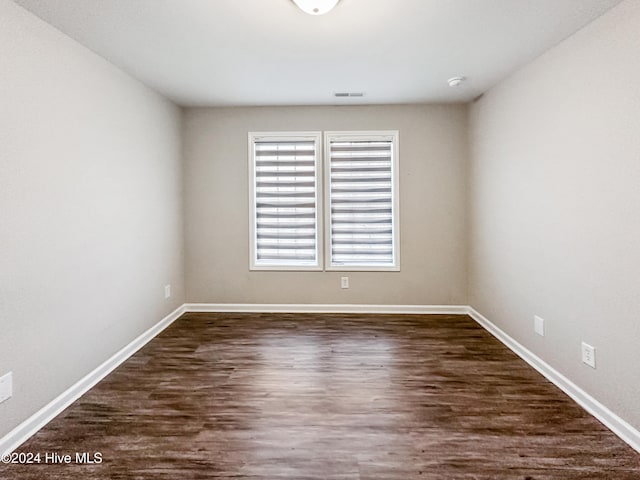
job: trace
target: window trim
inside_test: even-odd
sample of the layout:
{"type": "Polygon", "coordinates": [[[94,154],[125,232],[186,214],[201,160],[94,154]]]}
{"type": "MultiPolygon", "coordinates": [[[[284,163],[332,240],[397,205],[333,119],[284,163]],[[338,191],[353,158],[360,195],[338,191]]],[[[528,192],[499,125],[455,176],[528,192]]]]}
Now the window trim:
{"type": "Polygon", "coordinates": [[[323,190],[324,200],[324,211],[328,213],[324,217],[324,271],[371,271],[400,271],[400,213],[399,190],[399,130],[386,130],[384,131],[324,131],[324,163],[324,184],[327,191],[323,190]],[[345,141],[380,140],[391,140],[392,144],[392,210],[393,252],[394,260],[393,265],[385,266],[366,266],[332,265],[331,248],[331,198],[330,194],[331,184],[331,176],[330,141],[337,138],[345,141]]]}
{"type": "Polygon", "coordinates": [[[322,233],[323,223],[323,176],[322,131],[300,131],[298,132],[248,132],[249,194],[249,247],[250,271],[323,271],[324,237],[322,233]],[[255,196],[256,192],[255,157],[254,153],[255,141],[264,138],[283,141],[292,140],[309,139],[315,142],[315,154],[316,168],[315,175],[316,189],[315,193],[316,213],[316,263],[312,265],[264,265],[256,264],[257,233],[256,200],[255,196]]]}

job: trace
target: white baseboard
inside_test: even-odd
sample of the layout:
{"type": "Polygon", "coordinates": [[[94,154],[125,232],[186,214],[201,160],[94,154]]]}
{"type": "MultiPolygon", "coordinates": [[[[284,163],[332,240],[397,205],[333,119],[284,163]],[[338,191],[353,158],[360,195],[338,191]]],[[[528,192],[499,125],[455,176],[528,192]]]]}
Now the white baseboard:
{"type": "Polygon", "coordinates": [[[190,312],[235,312],[239,313],[246,312],[279,313],[357,313],[380,314],[455,314],[466,315],[468,311],[468,306],[444,305],[373,305],[351,304],[226,304],[192,303],[185,305],[185,311],[190,312]]]}
{"type": "Polygon", "coordinates": [[[473,307],[468,307],[467,313],[479,324],[516,354],[564,392],[636,451],[640,452],[640,432],[574,383],[514,339],[478,312],[473,307]]]}
{"type": "Polygon", "coordinates": [[[0,456],[12,452],[75,401],[146,344],[178,318],[185,312],[185,306],[182,305],[139,336],[61,394],[7,434],[0,439],[0,456]]]}

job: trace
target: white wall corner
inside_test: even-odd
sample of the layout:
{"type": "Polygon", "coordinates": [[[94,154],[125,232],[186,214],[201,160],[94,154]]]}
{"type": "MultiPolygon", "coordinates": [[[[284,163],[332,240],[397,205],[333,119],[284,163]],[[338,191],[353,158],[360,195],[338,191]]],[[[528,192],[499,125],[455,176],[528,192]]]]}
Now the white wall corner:
{"type": "Polygon", "coordinates": [[[85,376],[7,434],[0,439],[0,457],[12,452],[21,445],[69,406],[160,333],[183,314],[185,313],[185,305],[183,304],[139,336],[85,376]]]}
{"type": "Polygon", "coordinates": [[[517,355],[565,393],[608,428],[621,439],[635,450],[640,453],[640,432],[631,425],[551,366],[539,357],[518,342],[469,305],[467,311],[468,315],[517,355]]]}

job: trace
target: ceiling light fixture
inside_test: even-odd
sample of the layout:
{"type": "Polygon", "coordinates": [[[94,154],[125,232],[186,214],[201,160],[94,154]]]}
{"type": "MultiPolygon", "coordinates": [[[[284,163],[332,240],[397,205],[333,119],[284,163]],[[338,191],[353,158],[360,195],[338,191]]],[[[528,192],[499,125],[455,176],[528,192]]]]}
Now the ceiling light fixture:
{"type": "Polygon", "coordinates": [[[322,15],[327,13],[335,7],[340,0],[292,0],[302,11],[308,14],[313,15],[322,15]]]}

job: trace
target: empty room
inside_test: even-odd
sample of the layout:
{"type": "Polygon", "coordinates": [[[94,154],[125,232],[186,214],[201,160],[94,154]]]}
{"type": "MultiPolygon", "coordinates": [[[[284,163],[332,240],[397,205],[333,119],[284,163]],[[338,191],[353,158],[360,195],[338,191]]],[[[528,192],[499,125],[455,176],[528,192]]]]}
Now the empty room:
{"type": "Polygon", "coordinates": [[[248,480],[465,479],[640,479],[640,0],[0,0],[0,479],[244,479],[248,480]]]}

